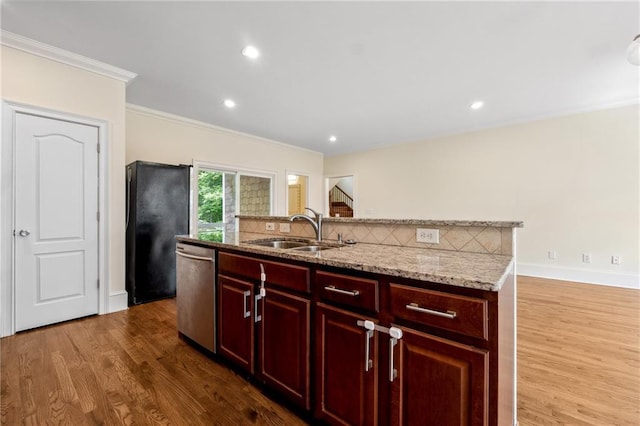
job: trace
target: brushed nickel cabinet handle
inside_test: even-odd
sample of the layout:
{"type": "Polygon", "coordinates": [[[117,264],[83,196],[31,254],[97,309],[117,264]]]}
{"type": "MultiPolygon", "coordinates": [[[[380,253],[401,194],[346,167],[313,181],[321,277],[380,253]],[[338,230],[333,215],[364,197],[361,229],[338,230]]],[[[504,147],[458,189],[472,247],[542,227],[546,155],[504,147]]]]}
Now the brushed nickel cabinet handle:
{"type": "Polygon", "coordinates": [[[324,286],[324,290],[346,295],[354,297],[358,296],[361,293],[357,290],[345,290],[337,288],[334,285],[324,286]]]}
{"type": "Polygon", "coordinates": [[[415,303],[411,303],[406,305],[406,309],[418,312],[446,318],[450,319],[454,319],[457,315],[455,311],[449,311],[443,312],[429,309],[421,307],[415,303]]]}
{"type": "Polygon", "coordinates": [[[251,316],[251,314],[250,310],[247,310],[247,308],[248,302],[247,304],[248,299],[251,295],[251,291],[249,290],[243,292],[244,310],[244,318],[247,318],[251,316]]]}
{"type": "Polygon", "coordinates": [[[366,332],[365,339],[365,372],[368,372],[373,366],[373,360],[370,359],[370,339],[374,336],[375,325],[372,321],[368,320],[358,320],[357,323],[358,326],[365,328],[366,332]]]}
{"type": "Polygon", "coordinates": [[[390,361],[389,372],[389,381],[393,382],[398,375],[398,371],[394,367],[394,346],[396,346],[399,340],[402,338],[403,334],[402,330],[396,327],[389,327],[388,332],[390,337],[389,344],[389,357],[390,361]]]}
{"type": "Polygon", "coordinates": [[[261,321],[262,320],[262,316],[258,314],[258,304],[262,297],[260,294],[256,294],[254,298],[254,322],[257,323],[261,321]]]}

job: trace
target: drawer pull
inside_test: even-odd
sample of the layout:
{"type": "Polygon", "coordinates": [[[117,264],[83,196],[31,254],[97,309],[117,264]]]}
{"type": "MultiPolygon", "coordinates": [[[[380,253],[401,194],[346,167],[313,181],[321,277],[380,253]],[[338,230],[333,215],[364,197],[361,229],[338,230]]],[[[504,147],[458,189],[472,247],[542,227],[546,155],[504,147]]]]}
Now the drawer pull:
{"type": "Polygon", "coordinates": [[[420,307],[417,303],[411,303],[406,305],[406,309],[418,312],[446,318],[450,319],[454,319],[457,315],[455,311],[442,312],[425,308],[420,307]]]}
{"type": "Polygon", "coordinates": [[[361,293],[357,290],[345,290],[337,288],[334,285],[324,286],[324,290],[342,294],[354,297],[358,296],[361,293]]]}

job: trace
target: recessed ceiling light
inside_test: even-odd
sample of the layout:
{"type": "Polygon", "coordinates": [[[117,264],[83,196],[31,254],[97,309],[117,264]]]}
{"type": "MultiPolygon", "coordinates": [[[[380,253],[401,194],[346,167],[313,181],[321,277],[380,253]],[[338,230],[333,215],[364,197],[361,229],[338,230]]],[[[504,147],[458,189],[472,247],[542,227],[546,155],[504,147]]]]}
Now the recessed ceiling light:
{"type": "Polygon", "coordinates": [[[242,55],[251,59],[255,59],[259,57],[260,56],[260,52],[259,51],[256,47],[249,45],[242,49],[242,55]]]}
{"type": "Polygon", "coordinates": [[[477,110],[483,107],[484,106],[484,102],[482,101],[473,101],[475,102],[471,103],[470,108],[473,110],[477,110]]]}
{"type": "Polygon", "coordinates": [[[230,99],[225,99],[224,102],[224,106],[230,109],[234,108],[236,105],[235,101],[234,101],[230,99]]]}
{"type": "Polygon", "coordinates": [[[329,137],[329,142],[334,143],[337,141],[337,137],[332,135],[332,136],[329,137]]]}

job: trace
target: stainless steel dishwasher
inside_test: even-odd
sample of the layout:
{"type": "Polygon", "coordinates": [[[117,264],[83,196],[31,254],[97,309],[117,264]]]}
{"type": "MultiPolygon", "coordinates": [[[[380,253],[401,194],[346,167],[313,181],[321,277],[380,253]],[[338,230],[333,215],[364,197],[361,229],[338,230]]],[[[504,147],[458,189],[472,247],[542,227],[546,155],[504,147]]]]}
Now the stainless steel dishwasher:
{"type": "Polygon", "coordinates": [[[215,330],[215,250],[208,248],[177,242],[176,247],[176,271],[177,277],[176,288],[177,310],[177,327],[179,332],[211,352],[215,352],[216,337],[215,330]]]}

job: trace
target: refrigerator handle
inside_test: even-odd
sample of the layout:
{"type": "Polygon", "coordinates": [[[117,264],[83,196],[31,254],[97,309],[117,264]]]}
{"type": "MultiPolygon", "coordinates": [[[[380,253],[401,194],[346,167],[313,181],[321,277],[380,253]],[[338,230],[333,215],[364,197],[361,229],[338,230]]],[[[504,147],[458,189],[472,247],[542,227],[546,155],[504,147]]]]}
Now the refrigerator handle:
{"type": "Polygon", "coordinates": [[[130,212],[130,207],[131,175],[131,168],[127,166],[127,177],[126,198],[126,215],[125,230],[128,229],[129,220],[130,212]]]}

